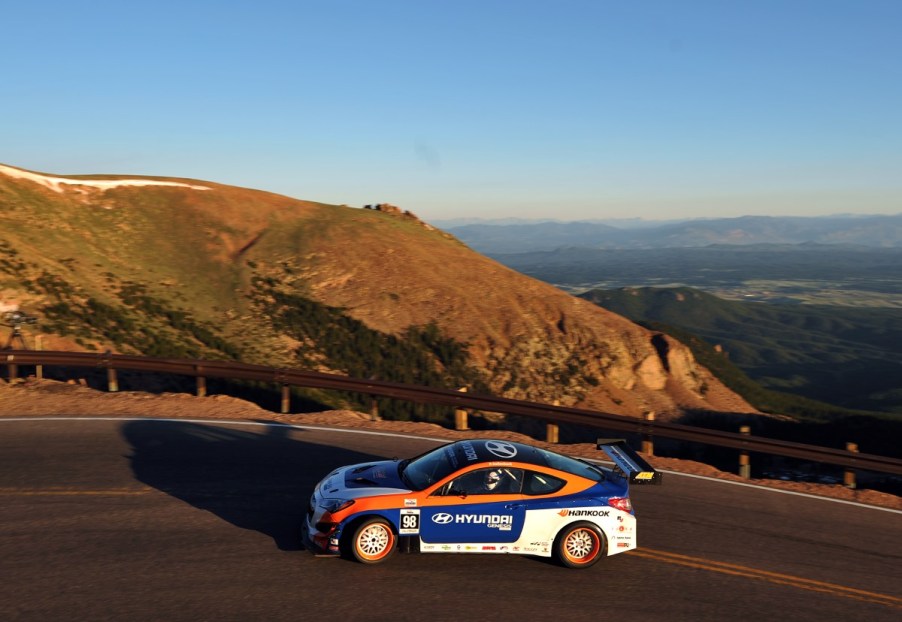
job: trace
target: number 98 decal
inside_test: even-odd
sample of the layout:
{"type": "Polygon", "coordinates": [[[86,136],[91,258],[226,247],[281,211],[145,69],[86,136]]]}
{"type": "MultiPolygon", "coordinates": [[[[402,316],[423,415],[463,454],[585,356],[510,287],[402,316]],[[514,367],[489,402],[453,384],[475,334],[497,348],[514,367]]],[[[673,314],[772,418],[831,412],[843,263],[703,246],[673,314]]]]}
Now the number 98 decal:
{"type": "Polygon", "coordinates": [[[401,509],[400,514],[399,535],[410,535],[419,533],[420,517],[420,509],[401,509]]]}

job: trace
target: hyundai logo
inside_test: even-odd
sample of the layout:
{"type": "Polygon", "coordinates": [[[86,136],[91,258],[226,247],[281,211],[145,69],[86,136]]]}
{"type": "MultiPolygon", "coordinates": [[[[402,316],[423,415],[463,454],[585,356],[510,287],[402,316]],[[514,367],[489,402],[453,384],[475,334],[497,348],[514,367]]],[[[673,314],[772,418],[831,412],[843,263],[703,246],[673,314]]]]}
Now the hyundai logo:
{"type": "Polygon", "coordinates": [[[517,455],[517,450],[515,446],[509,443],[498,441],[488,441],[485,445],[486,449],[491,453],[496,456],[503,459],[510,459],[517,455]]]}
{"type": "Polygon", "coordinates": [[[432,516],[432,520],[434,523],[443,525],[452,522],[454,519],[453,515],[446,513],[438,513],[432,516]]]}

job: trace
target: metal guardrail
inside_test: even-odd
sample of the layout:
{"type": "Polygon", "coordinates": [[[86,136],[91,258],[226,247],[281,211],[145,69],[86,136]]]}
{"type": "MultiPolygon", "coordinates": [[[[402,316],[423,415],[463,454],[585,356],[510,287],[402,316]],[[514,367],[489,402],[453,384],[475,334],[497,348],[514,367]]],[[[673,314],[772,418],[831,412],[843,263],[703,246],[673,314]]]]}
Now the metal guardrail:
{"type": "Polygon", "coordinates": [[[0,352],[0,364],[8,367],[10,380],[15,379],[18,365],[43,365],[99,368],[107,370],[111,389],[115,386],[115,370],[131,370],[192,376],[198,378],[198,394],[205,394],[204,378],[220,378],[269,382],[282,385],[284,408],[288,386],[346,391],[421,403],[435,404],[536,418],[554,424],[571,424],[683,441],[793,458],[863,470],[902,475],[902,459],[842,450],[665,422],[657,422],[608,413],[441,389],[383,381],[359,379],[338,375],[225,361],[166,359],[104,353],[99,354],[49,351],[8,350],[0,352]]]}

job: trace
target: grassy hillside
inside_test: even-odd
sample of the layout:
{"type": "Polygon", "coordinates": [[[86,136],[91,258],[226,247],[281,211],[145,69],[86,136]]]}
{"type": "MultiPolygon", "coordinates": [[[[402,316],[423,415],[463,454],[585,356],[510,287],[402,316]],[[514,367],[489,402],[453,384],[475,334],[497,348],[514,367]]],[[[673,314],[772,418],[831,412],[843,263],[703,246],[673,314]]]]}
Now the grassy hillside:
{"type": "MultiPolygon", "coordinates": [[[[352,218],[380,220],[380,214],[336,206],[325,206],[237,188],[215,193],[164,187],[111,189],[86,200],[83,195],[57,194],[29,184],[0,185],[0,203],[4,209],[0,239],[0,303],[10,299],[40,320],[31,332],[47,336],[50,347],[68,342],[87,350],[107,349],[158,357],[231,359],[310,368],[448,388],[468,386],[487,391],[480,372],[470,364],[465,345],[443,335],[437,325],[411,326],[399,336],[372,330],[343,311],[304,295],[291,266],[329,240],[352,218]]],[[[385,401],[379,410],[387,417],[445,422],[450,410],[385,401]]],[[[322,394],[314,397],[328,405],[369,409],[369,396],[322,394]]]]}
{"type": "MultiPolygon", "coordinates": [[[[614,290],[593,290],[582,295],[585,299],[639,322],[665,324],[699,336],[722,351],[719,358],[730,362],[765,389],[776,390],[850,409],[902,413],[902,363],[897,355],[902,349],[902,317],[897,310],[840,307],[786,306],[728,301],[691,288],[625,288],[614,290]]],[[[823,407],[814,405],[791,407],[773,395],[764,400],[764,393],[747,386],[741,387],[730,375],[721,373],[720,378],[759,407],[774,412],[796,412],[800,409],[817,411],[823,407]]],[[[704,358],[703,365],[725,369],[716,359],[704,358]]]]}
{"type": "MultiPolygon", "coordinates": [[[[192,180],[104,177],[53,177],[0,166],[0,305],[37,315],[45,349],[110,349],[166,357],[227,358],[275,366],[290,366],[502,394],[509,397],[574,405],[638,416],[645,408],[676,417],[686,408],[748,413],[750,407],[692,361],[684,346],[674,341],[665,351],[678,365],[664,361],[652,334],[628,320],[513,271],[467,248],[453,237],[392,206],[364,209],[302,201],[263,192],[192,180]]],[[[429,413],[403,412],[399,416],[432,417],[429,413]]]]}

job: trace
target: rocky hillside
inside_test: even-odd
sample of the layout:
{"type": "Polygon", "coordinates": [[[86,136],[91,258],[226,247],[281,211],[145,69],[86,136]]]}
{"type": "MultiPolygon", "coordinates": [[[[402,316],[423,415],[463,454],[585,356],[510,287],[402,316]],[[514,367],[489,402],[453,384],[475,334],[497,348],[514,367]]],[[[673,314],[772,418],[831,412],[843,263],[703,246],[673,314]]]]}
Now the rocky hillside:
{"type": "Polygon", "coordinates": [[[325,371],[381,376],[397,359],[435,371],[435,383],[465,382],[510,397],[575,405],[637,416],[650,409],[669,417],[688,409],[749,412],[754,410],[695,362],[687,347],[669,337],[648,331],[619,316],[500,265],[402,210],[384,205],[355,208],[301,201],[268,193],[195,180],[113,176],[62,177],[0,166],[0,311],[18,308],[38,317],[45,349],[107,349],[153,355],[232,358],[274,366],[307,366],[325,371]]]}

